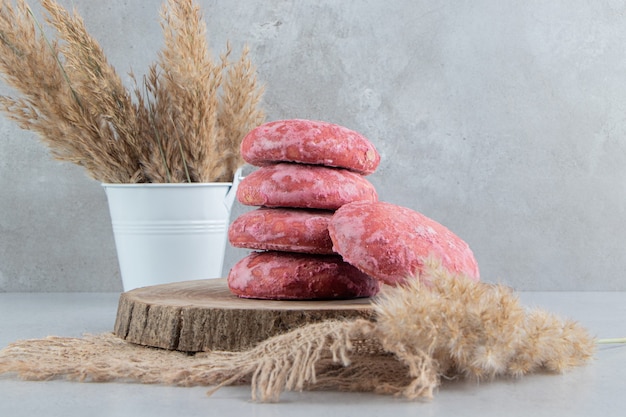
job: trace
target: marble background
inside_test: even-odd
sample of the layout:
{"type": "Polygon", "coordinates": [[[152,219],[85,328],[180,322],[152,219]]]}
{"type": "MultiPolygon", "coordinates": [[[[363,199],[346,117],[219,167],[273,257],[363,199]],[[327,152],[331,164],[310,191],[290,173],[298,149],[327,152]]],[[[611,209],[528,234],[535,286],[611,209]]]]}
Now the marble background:
{"type": "MultiPolygon", "coordinates": [[[[228,39],[238,53],[246,42],[266,88],[264,103],[269,120],[298,117],[331,121],[361,132],[375,144],[383,157],[379,170],[369,177],[383,200],[413,208],[447,226],[472,246],[485,281],[503,282],[521,290],[626,290],[626,3],[622,0],[476,1],[380,0],[252,1],[201,0],[214,53],[221,53],[228,39]]],[[[0,120],[0,291],[121,291],[121,282],[105,194],[99,182],[89,179],[79,167],[54,161],[34,134],[24,131],[2,116],[0,120]]],[[[125,81],[129,70],[143,74],[163,42],[157,17],[161,0],[108,0],[104,2],[73,0],[60,3],[77,9],[125,81]]],[[[225,271],[244,254],[229,247],[224,267],[225,271]]],[[[236,205],[232,217],[247,209],[236,205]]]]}

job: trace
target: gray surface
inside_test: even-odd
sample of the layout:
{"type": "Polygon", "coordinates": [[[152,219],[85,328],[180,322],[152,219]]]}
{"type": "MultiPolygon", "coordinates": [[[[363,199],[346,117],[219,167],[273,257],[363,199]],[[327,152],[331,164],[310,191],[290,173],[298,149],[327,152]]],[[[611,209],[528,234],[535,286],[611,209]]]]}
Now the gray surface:
{"type": "MultiPolygon", "coordinates": [[[[227,387],[207,399],[204,387],[181,388],[122,383],[77,383],[64,381],[24,382],[9,376],[0,376],[0,415],[13,417],[52,416],[109,416],[113,417],[168,416],[313,416],[328,415],[369,417],[385,415],[404,416],[549,416],[623,416],[626,403],[623,393],[623,365],[626,361],[626,345],[599,348],[595,358],[589,365],[561,375],[533,375],[520,379],[478,383],[459,381],[445,382],[431,402],[411,402],[391,397],[360,393],[286,393],[279,404],[260,404],[251,402],[249,387],[227,387]]],[[[0,348],[17,339],[45,337],[49,335],[72,336],[110,331],[115,317],[118,294],[79,294],[75,293],[39,294],[0,294],[0,348]]],[[[563,293],[520,293],[523,302],[529,306],[540,307],[579,321],[598,337],[626,336],[626,292],[563,293]]]]}
{"type": "MultiPolygon", "coordinates": [[[[623,0],[529,2],[488,0],[443,3],[434,1],[240,1],[201,1],[216,55],[230,38],[237,51],[247,41],[267,90],[265,101],[269,119],[301,117],[333,121],[364,133],[380,149],[383,160],[379,171],[370,177],[383,200],[411,207],[445,224],[472,246],[486,280],[501,280],[525,290],[626,290],[626,221],[626,113],[625,4],[623,0]]],[[[86,178],[80,169],[54,163],[34,137],[2,117],[0,127],[0,291],[116,291],[122,289],[104,193],[99,184],[86,178]]],[[[92,2],[83,0],[64,0],[60,3],[75,6],[120,73],[144,73],[162,43],[156,16],[161,0],[92,2]]],[[[228,250],[225,269],[241,257],[240,251],[228,250]]]]}

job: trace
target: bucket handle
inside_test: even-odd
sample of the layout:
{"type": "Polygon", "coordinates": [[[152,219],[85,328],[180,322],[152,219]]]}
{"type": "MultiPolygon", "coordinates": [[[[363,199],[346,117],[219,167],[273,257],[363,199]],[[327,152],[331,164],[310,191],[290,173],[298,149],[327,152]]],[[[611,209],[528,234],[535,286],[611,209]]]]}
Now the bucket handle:
{"type": "Polygon", "coordinates": [[[240,182],[244,177],[242,175],[242,171],[243,167],[240,167],[235,171],[232,185],[224,199],[224,204],[229,213],[232,208],[236,194],[237,189],[240,182]]]}

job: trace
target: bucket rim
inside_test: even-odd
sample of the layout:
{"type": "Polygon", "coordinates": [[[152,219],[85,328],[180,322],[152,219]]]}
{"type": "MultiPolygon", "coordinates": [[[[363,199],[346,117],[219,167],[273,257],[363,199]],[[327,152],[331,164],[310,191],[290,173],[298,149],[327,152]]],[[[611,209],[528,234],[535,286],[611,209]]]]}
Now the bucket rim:
{"type": "Polygon", "coordinates": [[[139,188],[189,188],[226,187],[231,187],[233,184],[233,182],[194,182],[190,183],[101,183],[102,188],[122,188],[126,189],[139,188]]]}

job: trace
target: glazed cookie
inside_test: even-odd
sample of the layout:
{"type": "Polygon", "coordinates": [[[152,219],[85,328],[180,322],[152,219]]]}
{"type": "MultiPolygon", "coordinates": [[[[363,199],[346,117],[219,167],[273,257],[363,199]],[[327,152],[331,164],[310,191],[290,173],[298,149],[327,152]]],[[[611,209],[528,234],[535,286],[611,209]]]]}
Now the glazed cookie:
{"type": "Polygon", "coordinates": [[[333,214],[332,211],[280,208],[258,208],[258,209],[242,214],[230,225],[228,233],[229,241],[234,247],[261,250],[271,250],[320,254],[332,254],[332,243],[328,231],[328,224],[333,214]]]}
{"type": "Polygon", "coordinates": [[[237,192],[237,199],[241,204],[255,206],[306,208],[335,210],[345,204],[356,201],[377,201],[377,194],[373,185],[362,176],[353,172],[346,170],[314,165],[306,165],[291,163],[280,163],[260,168],[248,175],[240,182],[237,192]]]}
{"type": "Polygon", "coordinates": [[[364,201],[345,205],[336,211],[329,225],[329,232],[336,252],[342,255],[344,260],[369,275],[391,285],[395,285],[404,281],[407,277],[414,276],[423,266],[424,257],[432,256],[439,258],[443,266],[453,273],[463,274],[475,281],[479,281],[479,270],[473,254],[468,245],[444,226],[411,209],[383,202],[368,203],[364,201]]]}
{"type": "Polygon", "coordinates": [[[326,122],[297,119],[270,122],[262,125],[249,132],[244,138],[241,145],[241,154],[244,160],[252,165],[261,166],[279,162],[290,162],[328,166],[348,169],[364,175],[374,173],[380,162],[380,155],[370,141],[360,134],[344,127],[326,122]]]}
{"type": "Polygon", "coordinates": [[[379,291],[379,282],[345,262],[337,255],[322,255],[300,254],[285,252],[266,251],[268,252],[254,252],[241,260],[231,268],[227,280],[230,291],[239,297],[278,300],[348,299],[373,296],[379,291]]]}

